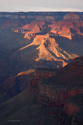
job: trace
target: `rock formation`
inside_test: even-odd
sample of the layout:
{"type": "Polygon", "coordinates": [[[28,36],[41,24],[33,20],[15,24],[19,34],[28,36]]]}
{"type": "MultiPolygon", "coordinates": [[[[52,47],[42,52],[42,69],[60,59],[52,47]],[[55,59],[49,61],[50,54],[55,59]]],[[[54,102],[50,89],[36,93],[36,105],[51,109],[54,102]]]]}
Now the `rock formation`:
{"type": "Polygon", "coordinates": [[[2,13],[4,12],[0,13],[0,44],[1,58],[0,65],[1,65],[0,69],[2,75],[2,70],[8,74],[10,75],[11,74],[15,75],[20,72],[31,69],[42,68],[46,67],[51,68],[59,68],[63,67],[72,60],[72,59],[82,55],[83,51],[83,43],[82,45],[83,37],[83,16],[82,18],[83,13],[77,13],[79,12],[74,13],[66,12],[43,12],[45,13],[41,12],[34,13],[36,12],[26,13],[21,13],[23,12],[15,13],[2,13]],[[33,64],[34,61],[34,66],[33,64]]]}
{"type": "Polygon", "coordinates": [[[26,124],[49,125],[68,125],[83,125],[83,93],[83,52],[83,13],[79,12],[74,13],[66,12],[32,12],[24,13],[20,12],[16,13],[8,13],[2,12],[0,15],[0,104],[0,124],[10,124],[11,119],[18,119],[20,125],[26,124]],[[79,56],[82,57],[75,58],[79,56]]]}
{"type": "MultiPolygon", "coordinates": [[[[56,61],[60,61],[64,64],[61,66],[65,66],[67,64],[68,60],[72,59],[78,56],[78,54],[74,52],[72,53],[68,53],[70,52],[65,51],[65,45],[64,48],[60,48],[59,45],[59,43],[64,37],[64,41],[69,41],[68,45],[69,44],[68,48],[74,47],[74,43],[76,47],[76,45],[75,41],[77,41],[79,39],[81,42],[83,38],[82,28],[83,26],[83,21],[78,13],[67,13],[67,14],[63,16],[63,19],[57,22],[56,22],[53,17],[50,21],[42,21],[40,17],[39,20],[32,21],[31,23],[27,24],[22,27],[21,26],[21,31],[24,30],[26,30],[21,33],[24,34],[24,38],[31,40],[32,38],[33,42],[19,49],[22,50],[34,45],[36,45],[40,46],[35,49],[39,51],[38,55],[36,55],[35,60],[36,61],[45,60],[49,61],[52,60],[56,61]],[[70,43],[73,42],[73,47],[70,43]],[[58,44],[58,46],[55,45],[58,44]],[[80,29],[81,26],[81,31],[80,29]],[[60,41],[59,40],[60,38],[60,41]],[[56,42],[53,42],[54,41],[56,42]]],[[[19,29],[18,27],[17,29],[19,29]]]]}
{"type": "Polygon", "coordinates": [[[73,125],[77,124],[78,125],[82,125],[83,123],[83,87],[82,89],[83,83],[83,56],[82,56],[72,60],[68,65],[60,69],[48,69],[44,68],[33,70],[25,71],[18,74],[18,75],[10,79],[10,78],[7,80],[4,82],[6,89],[8,85],[9,85],[9,88],[13,94],[13,92],[18,89],[16,88],[15,87],[15,86],[18,80],[20,81],[20,88],[24,87],[26,82],[28,83],[28,75],[30,74],[34,75],[32,77],[31,83],[29,84],[28,85],[26,89],[25,89],[17,95],[2,103],[0,105],[1,112],[0,113],[0,123],[5,124],[5,123],[9,123],[8,119],[19,119],[20,124],[24,124],[26,120],[27,125],[28,124],[39,124],[41,121],[41,125],[44,123],[47,125],[50,123],[53,125],[55,124],[57,125],[61,124],[62,125],[73,125]],[[9,82],[9,79],[11,83],[10,85],[7,82],[8,81],[9,82]],[[30,119],[34,118],[33,119],[33,120],[30,119]],[[28,120],[27,118],[28,116],[28,120]]]}
{"type": "MultiPolygon", "coordinates": [[[[80,117],[80,121],[78,119],[77,121],[79,124],[83,123],[83,120],[81,118],[83,116],[83,113],[81,114],[82,116],[76,116],[78,115],[76,114],[80,114],[79,111],[83,104],[83,87],[82,89],[83,80],[82,82],[83,76],[83,56],[78,58],[77,58],[71,61],[68,65],[61,69],[53,70],[48,70],[47,69],[48,73],[46,73],[46,70],[39,69],[35,71],[34,75],[34,79],[33,77],[31,84],[32,87],[31,92],[36,92],[36,101],[40,102],[41,103],[45,103],[45,104],[48,108],[50,105],[50,107],[54,106],[54,107],[58,106],[59,108],[63,108],[63,112],[74,119],[75,120],[71,121],[72,125],[74,125],[76,118],[76,117],[80,117]],[[33,89],[34,87],[35,89],[35,90],[33,89]]],[[[54,112],[58,114],[59,115],[56,110],[54,111],[53,109],[53,111],[49,109],[48,114],[54,114],[54,112]]],[[[60,117],[62,117],[61,115],[60,117]]]]}
{"type": "Polygon", "coordinates": [[[16,95],[22,91],[26,88],[29,83],[30,85],[31,80],[33,76],[33,74],[35,70],[33,69],[29,69],[31,70],[21,72],[16,75],[17,76],[9,77],[5,79],[4,80],[3,84],[1,84],[0,88],[1,86],[0,94],[4,95],[5,93],[5,96],[7,99],[16,95]]]}

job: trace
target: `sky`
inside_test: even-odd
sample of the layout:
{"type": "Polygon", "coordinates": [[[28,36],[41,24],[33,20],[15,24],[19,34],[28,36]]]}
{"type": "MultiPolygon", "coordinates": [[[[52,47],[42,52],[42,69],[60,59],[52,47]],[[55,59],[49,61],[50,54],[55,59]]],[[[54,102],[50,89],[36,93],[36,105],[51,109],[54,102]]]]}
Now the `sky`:
{"type": "Polygon", "coordinates": [[[79,11],[83,12],[83,0],[0,0],[0,12],[22,12],[37,11],[79,11]]]}

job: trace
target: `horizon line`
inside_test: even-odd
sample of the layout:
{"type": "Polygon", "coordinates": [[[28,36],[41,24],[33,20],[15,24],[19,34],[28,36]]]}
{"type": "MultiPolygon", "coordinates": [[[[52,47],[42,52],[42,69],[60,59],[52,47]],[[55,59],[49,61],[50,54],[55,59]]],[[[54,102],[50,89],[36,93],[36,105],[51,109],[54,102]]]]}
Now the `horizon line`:
{"type": "Polygon", "coordinates": [[[54,12],[83,12],[83,11],[76,11],[68,10],[64,11],[66,10],[60,11],[56,11],[58,10],[54,11],[0,11],[1,14],[1,12],[4,13],[18,13],[23,12],[21,13],[33,12],[47,12],[45,13],[49,12],[51,13],[54,12]]]}

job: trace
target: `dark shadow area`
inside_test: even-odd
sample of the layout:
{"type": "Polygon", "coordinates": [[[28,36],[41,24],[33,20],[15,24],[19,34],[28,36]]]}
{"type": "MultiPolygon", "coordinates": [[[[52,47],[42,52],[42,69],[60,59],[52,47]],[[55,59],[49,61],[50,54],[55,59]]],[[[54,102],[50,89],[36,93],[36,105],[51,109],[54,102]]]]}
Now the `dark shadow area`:
{"type": "Polygon", "coordinates": [[[83,52],[83,46],[82,48],[83,42],[82,43],[83,39],[83,36],[77,35],[72,36],[72,40],[68,39],[69,38],[62,37],[58,35],[59,36],[53,36],[54,39],[55,37],[55,39],[59,45],[60,48],[64,50],[68,53],[71,54],[71,53],[81,56],[83,52]],[[80,43],[79,45],[79,41],[80,39],[80,43]],[[76,37],[75,38],[75,36],[76,36],[76,37]]]}
{"type": "Polygon", "coordinates": [[[83,33],[83,27],[79,27],[81,33],[83,33]]]}
{"type": "Polygon", "coordinates": [[[79,40],[81,43],[83,40],[83,35],[75,34],[76,35],[72,36],[72,40],[77,41],[79,44],[79,40]]]}
{"type": "Polygon", "coordinates": [[[73,29],[75,28],[70,28],[70,32],[74,34],[77,34],[77,30],[73,29]]]}
{"type": "MultiPolygon", "coordinates": [[[[22,50],[19,51],[25,55],[32,53],[37,50],[35,49],[40,45],[32,45],[28,47],[27,47],[22,50]]],[[[38,49],[37,51],[39,52],[38,49]]],[[[34,54],[35,54],[35,53],[34,52],[34,54]]]]}
{"type": "Polygon", "coordinates": [[[44,24],[46,25],[43,25],[43,29],[40,29],[42,30],[38,33],[35,34],[37,35],[44,35],[49,32],[50,32],[51,28],[52,27],[48,27],[48,24],[44,24]]]}

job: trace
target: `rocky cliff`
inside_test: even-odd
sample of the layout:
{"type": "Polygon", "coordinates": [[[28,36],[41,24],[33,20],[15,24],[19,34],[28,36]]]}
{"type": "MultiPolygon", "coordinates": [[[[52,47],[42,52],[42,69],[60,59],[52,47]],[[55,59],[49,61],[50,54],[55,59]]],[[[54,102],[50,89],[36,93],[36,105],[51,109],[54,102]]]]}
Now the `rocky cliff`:
{"type": "Polygon", "coordinates": [[[0,12],[0,53],[1,51],[0,58],[0,66],[1,64],[0,70],[1,74],[5,72],[6,75],[7,73],[9,77],[10,74],[16,75],[20,72],[31,69],[42,68],[59,68],[63,67],[69,63],[72,59],[82,55],[83,51],[83,42],[82,44],[83,38],[83,13],[79,12],[73,13],[75,12],[27,12],[23,13],[23,12],[14,13],[10,13],[0,12]]]}
{"type": "MultiPolygon", "coordinates": [[[[54,60],[55,61],[57,62],[58,61],[62,62],[62,67],[63,67],[67,64],[69,60],[74,58],[78,56],[79,55],[75,52],[69,53],[68,49],[67,50],[67,45],[68,45],[68,48],[73,48],[74,51],[74,48],[72,47],[77,47],[74,45],[78,44],[76,43],[79,39],[80,40],[80,44],[82,44],[83,35],[82,31],[83,25],[82,15],[81,15],[78,13],[64,13],[64,14],[61,20],[56,21],[56,12],[55,15],[54,15],[49,16],[47,12],[47,16],[46,18],[46,15],[44,19],[38,18],[38,20],[37,21],[37,16],[36,14],[36,19],[30,23],[25,25],[22,27],[13,29],[13,30],[15,33],[18,29],[23,35],[24,33],[24,38],[28,39],[29,40],[33,39],[33,42],[19,49],[23,51],[34,45],[35,47],[37,44],[36,50],[38,50],[38,54],[35,57],[35,61],[45,60],[50,61],[54,60]],[[66,40],[66,45],[65,44],[64,47],[60,46],[61,42],[64,39],[65,42],[66,40]],[[66,46],[66,49],[65,51],[65,47],[66,46]],[[52,19],[51,16],[53,17],[52,19]],[[81,31],[80,29],[81,26],[81,31]],[[47,19],[47,22],[46,20],[47,19]],[[68,43],[67,42],[68,41],[68,43]]],[[[42,16],[44,16],[41,12],[40,18],[42,16]]],[[[58,67],[61,67],[61,65],[58,65],[58,67]]],[[[59,15],[60,17],[60,12],[59,15]]],[[[52,12],[51,14],[53,14],[52,12]]]]}
{"type": "Polygon", "coordinates": [[[29,69],[31,70],[21,72],[19,73],[15,76],[8,77],[8,79],[6,76],[6,80],[4,77],[3,84],[1,84],[0,89],[0,95],[2,98],[5,94],[5,98],[3,101],[1,98],[0,102],[5,101],[5,99],[10,99],[8,98],[12,97],[16,95],[25,89],[28,85],[28,83],[29,85],[33,76],[33,74],[35,70],[33,69],[29,69]]]}
{"type": "Polygon", "coordinates": [[[81,12],[69,13],[71,12],[35,12],[21,13],[23,12],[15,13],[5,13],[1,12],[0,15],[0,104],[0,110],[1,108],[0,117],[0,122],[3,124],[9,124],[9,119],[20,119],[21,122],[18,124],[34,124],[57,125],[82,125],[83,123],[83,101],[82,103],[83,97],[83,55],[83,39],[83,13],[81,12]],[[8,98],[9,100],[4,101],[8,98]],[[75,58],[79,56],[82,57],[75,58]]]}
{"type": "MultiPolygon", "coordinates": [[[[39,124],[44,125],[42,124],[48,125],[52,124],[53,125],[82,125],[83,123],[83,75],[83,56],[82,56],[72,60],[68,65],[60,69],[51,69],[47,68],[32,70],[21,72],[17,75],[14,77],[7,79],[4,83],[4,90],[5,88],[7,89],[8,87],[8,92],[6,89],[7,94],[11,92],[13,92],[10,94],[15,94],[13,93],[17,92],[15,96],[4,102],[0,104],[0,110],[1,108],[0,117],[0,122],[1,124],[5,124],[11,122],[15,119],[15,122],[19,121],[18,125],[19,124],[31,124],[31,125],[35,124],[39,124]],[[16,90],[20,88],[21,91],[23,88],[27,88],[22,91],[19,92],[16,90]],[[30,76],[30,74],[32,79],[31,82],[29,81],[28,76],[30,76]],[[16,86],[17,84],[18,88],[16,86]]],[[[0,97],[1,100],[3,98],[1,97],[0,97]]],[[[3,93],[3,97],[5,96],[3,93]]]]}
{"type": "Polygon", "coordinates": [[[83,56],[78,58],[77,58],[71,61],[68,65],[61,69],[57,70],[47,70],[48,72],[47,74],[45,70],[40,69],[35,72],[34,77],[32,80],[31,84],[32,88],[31,87],[31,92],[36,92],[35,100],[40,103],[42,103],[46,105],[47,106],[45,107],[49,107],[49,109],[47,108],[46,111],[47,114],[55,114],[60,115],[60,118],[63,119],[64,122],[68,122],[64,120],[66,114],[68,118],[69,117],[72,117],[71,123],[69,123],[73,125],[77,122],[76,121],[78,122],[77,125],[82,124],[83,124],[83,120],[80,118],[83,116],[83,112],[80,117],[79,113],[80,115],[80,107],[82,110],[83,102],[83,87],[82,89],[83,81],[83,56]],[[62,108],[61,109],[57,114],[57,112],[58,108],[62,108]],[[64,114],[63,116],[64,118],[62,118],[61,114],[58,113],[62,113],[64,114]],[[79,118],[80,120],[80,121],[78,120],[79,118]],[[44,78],[43,76],[44,73],[44,78]],[[57,108],[55,107],[59,107],[57,108]],[[77,121],[76,119],[77,117],[77,121]],[[55,109],[52,109],[53,108],[55,109]]]}

